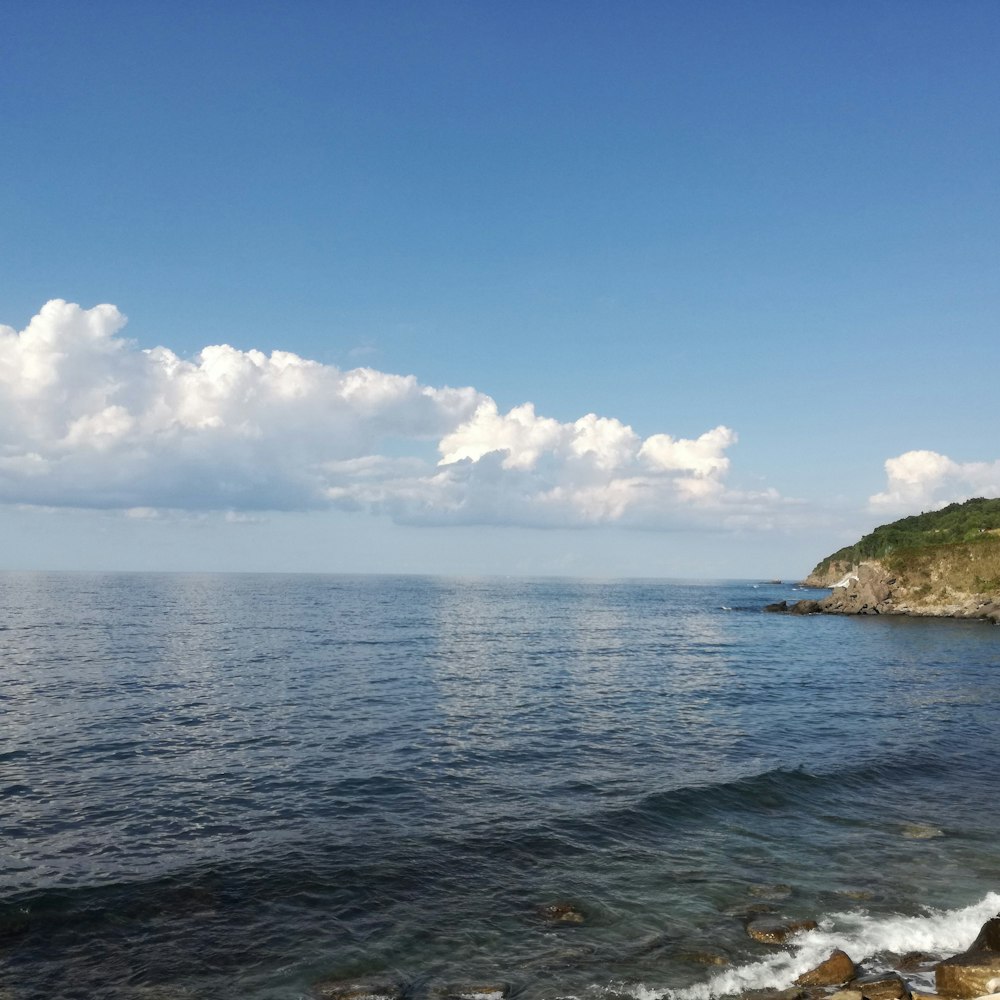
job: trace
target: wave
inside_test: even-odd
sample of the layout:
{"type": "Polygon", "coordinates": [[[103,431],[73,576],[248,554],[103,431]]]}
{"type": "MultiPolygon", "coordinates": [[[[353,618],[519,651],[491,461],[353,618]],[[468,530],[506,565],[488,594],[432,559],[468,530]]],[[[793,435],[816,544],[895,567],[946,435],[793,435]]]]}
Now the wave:
{"type": "Polygon", "coordinates": [[[825,960],[834,949],[844,950],[858,965],[884,952],[904,953],[918,951],[942,957],[965,950],[975,938],[984,922],[1000,912],[1000,893],[990,892],[978,903],[951,910],[932,910],[924,916],[873,916],[862,910],[832,914],[822,919],[818,929],[791,941],[788,948],[764,959],[737,966],[714,975],[706,982],[681,989],[638,984],[614,984],[609,991],[617,994],[626,993],[640,1000],[705,1000],[738,994],[755,989],[784,989],[791,986],[796,978],[825,960]]]}
{"type": "Polygon", "coordinates": [[[607,828],[639,828],[647,824],[697,823],[716,816],[806,808],[830,797],[862,792],[866,801],[882,786],[895,790],[910,776],[926,777],[947,770],[946,762],[932,754],[865,761],[823,771],[780,767],[735,778],[684,785],[676,788],[648,793],[630,804],[594,813],[588,821],[592,825],[607,828]]]}

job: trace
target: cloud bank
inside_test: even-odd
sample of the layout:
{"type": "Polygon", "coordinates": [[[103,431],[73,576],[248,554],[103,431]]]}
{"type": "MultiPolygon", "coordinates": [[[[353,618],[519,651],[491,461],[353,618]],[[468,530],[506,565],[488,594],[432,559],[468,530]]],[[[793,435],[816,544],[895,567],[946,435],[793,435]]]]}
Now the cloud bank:
{"type": "Polygon", "coordinates": [[[781,502],[774,490],[743,494],[725,485],[736,432],[720,425],[690,440],[659,433],[643,439],[619,420],[588,414],[569,424],[537,414],[530,402],[502,413],[493,399],[474,388],[427,387],[414,378],[362,367],[346,371],[285,352],[240,351],[225,345],[206,347],[188,361],[162,346],[145,351],[121,335],[126,318],[111,304],[90,309],[53,299],[20,332],[0,325],[0,502],[126,510],[138,517],[160,509],[244,512],[342,507],[387,513],[400,522],[574,526],[615,523],[644,527],[671,527],[699,523],[718,528],[754,523],[781,502]]]}
{"type": "Polygon", "coordinates": [[[885,461],[887,485],[885,490],[870,497],[870,505],[875,510],[887,513],[911,513],[942,507],[951,502],[962,501],[978,496],[1000,496],[1000,460],[992,462],[957,462],[946,456],[930,450],[913,450],[885,461]]]}

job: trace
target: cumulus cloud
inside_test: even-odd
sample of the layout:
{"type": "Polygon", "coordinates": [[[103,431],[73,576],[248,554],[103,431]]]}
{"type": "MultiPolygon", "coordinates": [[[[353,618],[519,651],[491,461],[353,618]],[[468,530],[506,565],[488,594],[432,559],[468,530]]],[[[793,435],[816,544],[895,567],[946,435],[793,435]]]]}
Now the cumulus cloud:
{"type": "Polygon", "coordinates": [[[379,511],[407,523],[507,523],[545,526],[617,523],[656,527],[703,522],[715,527],[746,524],[781,503],[774,491],[744,494],[725,485],[736,433],[721,425],[691,440],[660,433],[643,439],[621,421],[590,413],[569,424],[537,414],[531,402],[501,413],[494,399],[472,388],[428,387],[414,378],[363,367],[345,371],[286,352],[240,351],[226,345],[208,346],[188,361],[162,346],[143,351],[121,334],[126,318],[110,304],[90,309],[54,299],[20,332],[0,325],[0,502],[119,509],[140,520],[163,510],[254,512],[335,506],[379,511]]]}
{"type": "Polygon", "coordinates": [[[946,456],[930,450],[913,450],[885,461],[887,489],[870,497],[870,505],[879,511],[897,513],[911,513],[944,506],[949,503],[966,500],[976,496],[1000,496],[1000,460],[992,462],[957,462],[946,456]]]}

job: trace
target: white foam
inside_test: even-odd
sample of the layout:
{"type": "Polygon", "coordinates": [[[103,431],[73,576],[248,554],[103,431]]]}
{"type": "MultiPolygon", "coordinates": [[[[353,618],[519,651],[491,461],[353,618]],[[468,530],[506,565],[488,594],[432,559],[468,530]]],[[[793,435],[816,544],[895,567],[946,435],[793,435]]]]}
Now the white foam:
{"type": "Polygon", "coordinates": [[[836,948],[843,949],[857,964],[882,951],[898,952],[919,951],[942,956],[962,951],[969,947],[985,921],[1000,912],[1000,893],[991,892],[980,902],[964,908],[946,911],[932,911],[923,917],[872,916],[861,910],[830,915],[822,920],[818,929],[787,941],[788,948],[762,960],[725,970],[711,977],[707,982],[682,989],[658,988],[644,985],[630,986],[627,990],[639,1000],[700,1000],[741,993],[747,990],[768,988],[783,989],[792,985],[795,978],[819,964],[836,948]]]}

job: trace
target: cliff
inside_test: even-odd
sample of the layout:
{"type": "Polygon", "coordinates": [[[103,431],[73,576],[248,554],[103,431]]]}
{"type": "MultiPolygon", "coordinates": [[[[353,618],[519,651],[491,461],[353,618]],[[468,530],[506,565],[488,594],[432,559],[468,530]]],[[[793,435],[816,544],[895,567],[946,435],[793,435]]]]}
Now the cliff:
{"type": "Polygon", "coordinates": [[[881,526],[852,546],[845,547],[820,562],[804,582],[811,586],[832,588],[832,593],[825,598],[771,606],[767,609],[800,614],[819,613],[842,614],[888,614],[972,618],[984,618],[1000,624],[1000,501],[980,498],[881,526]]]}
{"type": "Polygon", "coordinates": [[[963,503],[953,503],[941,509],[910,516],[877,527],[852,545],[843,547],[819,562],[804,582],[808,585],[827,587],[832,586],[854,567],[865,561],[882,560],[897,553],[914,549],[934,548],[952,543],[977,542],[991,534],[1000,534],[1000,499],[975,498],[963,503]]]}

